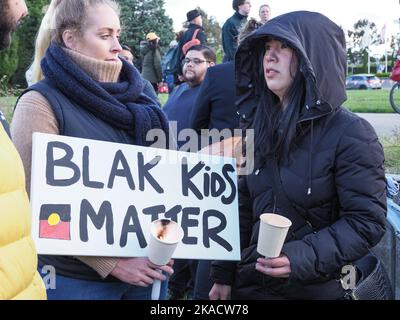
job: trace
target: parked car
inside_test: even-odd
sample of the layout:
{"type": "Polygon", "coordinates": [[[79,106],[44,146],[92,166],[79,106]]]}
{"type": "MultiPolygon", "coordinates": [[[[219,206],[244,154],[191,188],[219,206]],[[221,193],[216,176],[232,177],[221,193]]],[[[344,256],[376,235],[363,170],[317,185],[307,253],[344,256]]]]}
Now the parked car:
{"type": "Polygon", "coordinates": [[[380,89],[382,88],[382,84],[380,79],[379,78],[372,74],[355,74],[357,75],[353,75],[346,78],[346,89],[380,89]]]}

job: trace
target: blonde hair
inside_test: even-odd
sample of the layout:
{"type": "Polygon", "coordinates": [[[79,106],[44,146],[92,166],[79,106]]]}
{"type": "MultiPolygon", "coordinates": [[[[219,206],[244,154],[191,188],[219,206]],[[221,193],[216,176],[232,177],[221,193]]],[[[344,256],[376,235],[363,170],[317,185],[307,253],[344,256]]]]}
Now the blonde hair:
{"type": "Polygon", "coordinates": [[[65,30],[72,30],[82,35],[85,28],[85,24],[87,19],[87,8],[92,6],[99,5],[107,5],[111,7],[116,12],[119,17],[120,13],[120,8],[118,4],[115,0],[64,0],[57,7],[55,11],[54,20],[55,24],[55,28],[54,32],[52,36],[52,40],[61,45],[64,45],[63,38],[63,34],[65,30]]]}
{"type": "Polygon", "coordinates": [[[118,4],[112,0],[52,0],[43,18],[36,37],[34,59],[31,66],[32,70],[32,84],[33,84],[45,78],[44,77],[40,64],[48,47],[53,40],[62,45],[62,34],[67,28],[75,29],[78,31],[82,31],[84,22],[86,17],[86,9],[90,6],[100,4],[106,4],[113,8],[117,13],[119,15],[120,10],[118,4]]]}
{"type": "Polygon", "coordinates": [[[44,78],[42,70],[40,64],[51,41],[51,31],[54,27],[53,18],[55,9],[59,4],[63,0],[52,0],[42,20],[36,37],[35,44],[34,60],[31,66],[32,70],[32,82],[33,84],[43,79],[44,78]]]}

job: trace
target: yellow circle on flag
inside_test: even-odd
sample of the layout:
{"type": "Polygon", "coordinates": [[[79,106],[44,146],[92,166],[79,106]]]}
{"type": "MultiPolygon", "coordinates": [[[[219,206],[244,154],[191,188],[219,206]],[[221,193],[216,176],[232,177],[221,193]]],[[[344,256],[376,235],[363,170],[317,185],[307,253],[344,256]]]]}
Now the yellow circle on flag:
{"type": "Polygon", "coordinates": [[[55,213],[54,213],[50,214],[50,215],[48,219],[48,224],[52,226],[53,226],[57,225],[60,221],[60,217],[59,214],[55,213]]]}

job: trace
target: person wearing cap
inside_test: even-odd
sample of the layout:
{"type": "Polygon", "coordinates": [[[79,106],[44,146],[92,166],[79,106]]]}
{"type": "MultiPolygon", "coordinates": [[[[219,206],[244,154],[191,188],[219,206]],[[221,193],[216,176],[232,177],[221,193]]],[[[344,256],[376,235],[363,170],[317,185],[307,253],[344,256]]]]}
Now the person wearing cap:
{"type": "Polygon", "coordinates": [[[153,32],[151,32],[146,35],[146,41],[140,47],[140,52],[142,60],[142,78],[148,80],[152,85],[155,91],[158,92],[158,86],[162,81],[162,77],[161,56],[159,42],[160,38],[153,32]]]}
{"type": "Polygon", "coordinates": [[[234,15],[227,20],[224,24],[222,30],[222,35],[223,49],[225,54],[222,62],[226,62],[234,60],[234,57],[237,49],[238,43],[238,37],[242,27],[247,22],[247,18],[250,12],[251,6],[251,2],[248,0],[233,0],[232,6],[235,11],[234,15]]]}
{"type": "MultiPolygon", "coordinates": [[[[183,46],[187,43],[192,40],[193,36],[197,29],[199,29],[198,33],[197,33],[196,37],[200,42],[200,44],[206,44],[207,40],[202,26],[203,24],[202,16],[200,11],[196,9],[190,11],[186,13],[187,21],[189,24],[188,28],[180,39],[178,44],[179,48],[179,56],[178,63],[180,67],[183,59],[184,59],[185,55],[182,50],[183,46]]],[[[178,74],[182,74],[182,69],[181,66],[178,70],[178,74]]]]}

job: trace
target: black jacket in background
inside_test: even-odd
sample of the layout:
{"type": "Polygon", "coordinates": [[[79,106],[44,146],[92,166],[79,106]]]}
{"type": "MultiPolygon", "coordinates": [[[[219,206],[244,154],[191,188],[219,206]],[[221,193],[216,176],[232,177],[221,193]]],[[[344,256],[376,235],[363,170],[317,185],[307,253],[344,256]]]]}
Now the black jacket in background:
{"type": "Polygon", "coordinates": [[[207,39],[202,26],[196,24],[190,23],[188,29],[183,35],[178,44],[179,52],[179,60],[178,58],[179,66],[179,74],[182,74],[182,70],[181,63],[184,58],[183,51],[182,53],[182,48],[185,44],[191,40],[196,29],[200,29],[196,37],[200,42],[203,45],[207,43],[207,39]]]}
{"type": "Polygon", "coordinates": [[[216,129],[220,130],[227,129],[233,130],[239,127],[239,116],[235,104],[235,90],[234,67],[234,62],[228,62],[208,68],[205,78],[201,85],[190,119],[190,127],[198,131],[202,129],[216,129]]]}
{"type": "Polygon", "coordinates": [[[259,82],[263,81],[264,75],[256,76],[262,66],[262,58],[264,54],[264,44],[268,35],[285,41],[298,53],[300,70],[305,78],[306,97],[297,126],[298,132],[288,158],[279,164],[279,174],[285,192],[298,214],[304,217],[304,226],[308,222],[314,230],[300,236],[296,236],[298,226],[291,226],[282,251],[289,258],[291,269],[290,278],[273,278],[255,270],[256,259],[261,256],[256,252],[260,214],[268,212],[276,212],[291,219],[290,212],[283,212],[275,200],[272,185],[273,178],[266,164],[259,163],[251,175],[239,178],[240,233],[241,237],[241,259],[240,263],[228,262],[213,262],[212,277],[216,283],[233,285],[232,298],[237,299],[340,299],[345,295],[338,280],[342,267],[364,256],[379,242],[385,231],[386,199],[386,187],[383,150],[373,129],[367,121],[344,109],[342,105],[346,98],[345,84],[346,62],[345,34],[338,26],[321,14],[301,11],[285,14],[271,20],[243,41],[237,52],[235,64],[240,107],[247,108],[258,101],[258,91],[265,90],[259,82]]]}
{"type": "Polygon", "coordinates": [[[242,15],[237,12],[235,12],[233,16],[228,19],[224,24],[222,30],[222,39],[223,49],[225,54],[222,62],[226,62],[234,60],[235,55],[238,45],[238,37],[242,28],[247,20],[247,16],[242,15]]]}

